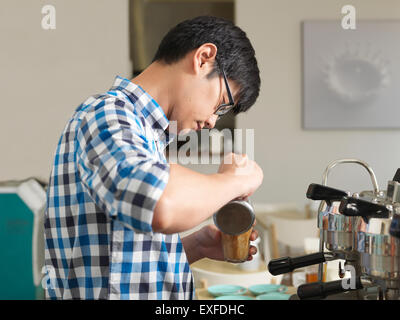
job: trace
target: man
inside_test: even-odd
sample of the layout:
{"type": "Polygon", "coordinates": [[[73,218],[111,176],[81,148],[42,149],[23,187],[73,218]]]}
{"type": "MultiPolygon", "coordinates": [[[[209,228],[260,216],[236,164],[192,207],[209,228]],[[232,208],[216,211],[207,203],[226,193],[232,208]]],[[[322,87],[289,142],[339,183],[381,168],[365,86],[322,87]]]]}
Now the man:
{"type": "MultiPolygon", "coordinates": [[[[232,199],[249,197],[261,184],[264,175],[258,165],[244,155],[228,156],[232,161],[224,161],[216,174],[207,175],[198,173],[177,164],[168,164],[163,152],[174,134],[168,134],[171,121],[176,121],[178,131],[190,129],[213,128],[218,118],[231,109],[237,114],[251,108],[258,96],[260,84],[259,72],[253,49],[244,32],[230,22],[214,17],[199,17],[179,24],[168,33],[162,41],[152,64],[132,81],[117,76],[112,88],[107,93],[91,97],[79,106],[66,126],[57,147],[47,195],[48,201],[45,219],[46,265],[50,282],[45,293],[51,299],[192,299],[195,290],[189,264],[204,257],[223,260],[220,232],[213,226],[208,226],[180,240],[178,233],[195,227],[232,199]]],[[[251,247],[248,254],[250,261],[255,248],[251,247]]],[[[258,237],[255,231],[250,239],[258,237]]]]}

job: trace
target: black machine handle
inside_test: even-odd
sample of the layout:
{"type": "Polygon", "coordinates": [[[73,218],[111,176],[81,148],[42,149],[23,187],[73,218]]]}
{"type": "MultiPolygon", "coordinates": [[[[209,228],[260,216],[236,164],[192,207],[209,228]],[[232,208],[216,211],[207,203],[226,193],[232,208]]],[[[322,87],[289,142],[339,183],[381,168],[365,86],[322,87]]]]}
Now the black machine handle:
{"type": "MultiPolygon", "coordinates": [[[[389,231],[390,235],[397,238],[400,238],[400,215],[398,214],[394,214],[392,218],[392,220],[389,231]]],[[[400,183],[400,167],[396,172],[394,177],[392,180],[396,182],[400,183]]]]}
{"type": "Polygon", "coordinates": [[[290,272],[298,268],[302,268],[303,267],[321,263],[327,261],[323,252],[318,252],[311,254],[297,257],[293,258],[289,257],[284,257],[272,260],[269,262],[268,267],[269,272],[273,275],[278,275],[290,272]]]}
{"type": "Polygon", "coordinates": [[[307,198],[313,200],[324,200],[328,202],[335,201],[340,201],[343,197],[348,195],[348,193],[344,191],[325,186],[323,185],[313,183],[311,184],[310,184],[307,190],[306,195],[307,198]]]}
{"type": "Polygon", "coordinates": [[[367,219],[370,218],[389,218],[389,210],[385,206],[367,201],[351,197],[343,197],[340,204],[339,208],[339,212],[347,216],[360,216],[367,219]]]}
{"type": "Polygon", "coordinates": [[[398,169],[397,170],[394,177],[393,177],[392,181],[395,181],[400,183],[400,168],[398,169]]]}
{"type": "Polygon", "coordinates": [[[363,288],[360,278],[358,277],[356,280],[356,288],[344,288],[343,284],[343,280],[339,280],[328,282],[318,282],[303,284],[298,287],[297,294],[300,299],[323,299],[330,295],[341,293],[353,290],[357,290],[363,288]]]}

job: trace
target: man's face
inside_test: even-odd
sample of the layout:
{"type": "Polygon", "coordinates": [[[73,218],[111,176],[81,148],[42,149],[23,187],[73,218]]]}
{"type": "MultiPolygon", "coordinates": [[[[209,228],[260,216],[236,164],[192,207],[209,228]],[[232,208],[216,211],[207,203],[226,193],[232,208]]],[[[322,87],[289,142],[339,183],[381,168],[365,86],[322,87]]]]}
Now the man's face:
{"type": "MultiPolygon", "coordinates": [[[[207,73],[198,73],[185,78],[181,83],[180,88],[177,88],[177,99],[171,119],[177,121],[178,128],[178,133],[184,130],[199,130],[203,128],[213,128],[218,118],[214,113],[221,104],[229,102],[228,92],[224,80],[222,76],[216,73],[211,77],[207,77],[207,73]]],[[[236,83],[228,79],[229,87],[233,96],[236,97],[238,92],[238,87],[236,83]]]]}

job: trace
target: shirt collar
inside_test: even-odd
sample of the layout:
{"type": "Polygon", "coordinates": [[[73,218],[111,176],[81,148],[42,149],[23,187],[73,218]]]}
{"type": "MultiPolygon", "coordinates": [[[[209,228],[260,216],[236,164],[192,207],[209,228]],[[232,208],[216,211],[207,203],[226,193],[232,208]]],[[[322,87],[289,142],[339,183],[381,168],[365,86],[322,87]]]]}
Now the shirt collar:
{"type": "Polygon", "coordinates": [[[173,133],[170,133],[167,129],[170,123],[163,110],[159,104],[140,86],[121,76],[116,76],[113,86],[110,90],[120,90],[130,101],[135,106],[135,110],[139,111],[151,126],[155,133],[155,135],[167,145],[177,136],[173,133]]]}

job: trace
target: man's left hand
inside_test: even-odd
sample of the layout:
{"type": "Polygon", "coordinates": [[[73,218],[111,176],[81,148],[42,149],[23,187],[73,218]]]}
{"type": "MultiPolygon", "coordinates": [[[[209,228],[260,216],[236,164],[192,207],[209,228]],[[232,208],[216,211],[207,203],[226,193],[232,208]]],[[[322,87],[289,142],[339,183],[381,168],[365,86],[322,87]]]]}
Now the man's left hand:
{"type": "MultiPolygon", "coordinates": [[[[221,237],[221,232],[215,225],[211,224],[204,227],[198,231],[193,235],[198,243],[198,249],[200,252],[201,256],[216,260],[224,260],[221,237]]],[[[251,245],[250,245],[248,258],[247,260],[249,261],[253,259],[253,255],[257,254],[257,248],[251,245]]],[[[250,241],[255,241],[258,237],[258,232],[253,228],[252,232],[250,236],[250,241]]]]}

